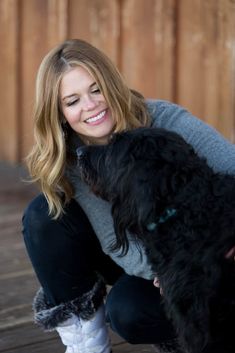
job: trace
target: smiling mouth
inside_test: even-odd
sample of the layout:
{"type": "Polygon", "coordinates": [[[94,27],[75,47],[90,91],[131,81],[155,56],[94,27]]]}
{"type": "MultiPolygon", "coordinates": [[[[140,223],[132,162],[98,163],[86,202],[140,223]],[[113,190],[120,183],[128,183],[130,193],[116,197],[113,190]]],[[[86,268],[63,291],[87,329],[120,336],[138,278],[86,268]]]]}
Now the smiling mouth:
{"type": "Polygon", "coordinates": [[[84,121],[87,123],[93,123],[102,119],[104,116],[106,112],[106,110],[103,111],[97,115],[93,117],[89,118],[84,121]]]}

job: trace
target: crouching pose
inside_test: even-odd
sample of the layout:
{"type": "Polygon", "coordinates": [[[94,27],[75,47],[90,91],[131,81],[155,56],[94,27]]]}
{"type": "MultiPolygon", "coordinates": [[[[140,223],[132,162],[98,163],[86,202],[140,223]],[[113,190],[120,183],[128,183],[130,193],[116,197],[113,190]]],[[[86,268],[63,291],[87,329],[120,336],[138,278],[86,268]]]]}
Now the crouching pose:
{"type": "Polygon", "coordinates": [[[198,157],[191,146],[184,141],[178,134],[160,128],[142,128],[114,135],[109,144],[78,148],[79,167],[82,177],[96,194],[112,203],[112,212],[117,240],[114,248],[128,249],[128,231],[134,241],[141,241],[145,249],[163,294],[163,301],[167,315],[172,320],[180,343],[184,350],[189,353],[233,353],[235,349],[234,335],[235,305],[235,180],[234,176],[214,172],[207,164],[205,159],[198,157]]]}
{"type": "MultiPolygon", "coordinates": [[[[94,195],[80,178],[76,153],[77,147],[96,144],[106,144],[113,133],[144,127],[161,127],[178,133],[193,145],[198,154],[207,158],[209,164],[214,170],[235,174],[235,147],[227,141],[213,129],[194,117],[180,106],[164,101],[147,101],[138,93],[129,89],[115,67],[101,51],[81,40],[68,40],[51,50],[43,60],[37,76],[34,121],[35,144],[27,158],[28,167],[33,181],[39,184],[41,192],[26,208],[23,218],[23,233],[28,253],[41,286],[34,300],[35,321],[46,330],[57,330],[69,353],[111,353],[111,346],[107,328],[107,324],[124,339],[133,344],[153,344],[165,351],[180,352],[176,333],[171,320],[166,317],[159,289],[153,285],[154,273],[149,264],[143,247],[130,239],[125,256],[121,256],[122,250],[112,250],[116,238],[114,230],[110,204],[94,195]],[[106,296],[106,284],[113,286],[106,296]]],[[[136,187],[136,193],[143,192],[136,187]]]]}

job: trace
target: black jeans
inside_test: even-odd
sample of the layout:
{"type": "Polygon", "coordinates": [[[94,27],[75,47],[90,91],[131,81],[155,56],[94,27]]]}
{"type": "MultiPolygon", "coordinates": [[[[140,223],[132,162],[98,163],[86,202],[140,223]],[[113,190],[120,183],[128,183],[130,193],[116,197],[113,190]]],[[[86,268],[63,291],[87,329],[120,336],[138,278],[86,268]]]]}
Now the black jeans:
{"type": "Polygon", "coordinates": [[[97,273],[101,274],[105,280],[112,288],[107,297],[106,303],[107,319],[110,323],[111,328],[130,343],[157,343],[174,338],[175,335],[170,322],[166,319],[158,289],[153,286],[152,282],[133,276],[126,275],[121,268],[113,262],[111,258],[103,253],[96,236],[85,214],[77,202],[73,200],[68,204],[62,217],[56,220],[51,219],[48,215],[48,205],[43,195],[39,195],[28,206],[23,217],[23,234],[27,250],[36,274],[49,302],[55,306],[79,297],[88,292],[97,280],[97,273]]]}

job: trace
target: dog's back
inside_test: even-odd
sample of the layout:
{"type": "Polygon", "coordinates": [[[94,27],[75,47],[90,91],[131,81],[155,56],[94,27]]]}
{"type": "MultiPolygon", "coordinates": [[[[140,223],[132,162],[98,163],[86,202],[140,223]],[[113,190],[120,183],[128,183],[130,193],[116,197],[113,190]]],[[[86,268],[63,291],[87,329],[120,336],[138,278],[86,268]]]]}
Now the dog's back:
{"type": "Polygon", "coordinates": [[[235,315],[235,263],[233,258],[235,254],[232,250],[235,246],[235,177],[210,173],[207,180],[201,171],[190,181],[190,185],[182,190],[172,203],[175,211],[174,215],[165,222],[158,224],[154,232],[148,233],[144,241],[146,246],[150,261],[162,287],[163,293],[163,299],[168,314],[173,321],[184,346],[192,353],[235,353],[234,327],[235,315]]]}

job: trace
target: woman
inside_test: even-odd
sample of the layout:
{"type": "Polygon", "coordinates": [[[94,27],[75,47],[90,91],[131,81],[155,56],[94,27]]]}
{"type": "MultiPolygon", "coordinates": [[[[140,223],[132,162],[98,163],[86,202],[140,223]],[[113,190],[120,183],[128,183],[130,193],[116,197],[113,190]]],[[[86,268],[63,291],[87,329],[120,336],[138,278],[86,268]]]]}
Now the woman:
{"type": "Polygon", "coordinates": [[[129,89],[113,64],[102,52],[82,40],[68,40],[49,52],[42,62],[37,77],[35,113],[35,144],[27,159],[32,180],[39,183],[42,193],[29,204],[23,218],[23,233],[28,253],[42,287],[37,294],[34,301],[35,319],[45,330],[57,329],[68,352],[86,352],[111,353],[111,348],[105,321],[110,323],[111,328],[130,343],[170,344],[176,336],[170,322],[166,318],[162,307],[159,289],[152,285],[154,277],[148,264],[143,249],[130,241],[128,252],[125,256],[119,256],[121,251],[112,252],[110,248],[115,238],[109,204],[93,195],[80,180],[75,153],[76,148],[83,144],[104,144],[108,142],[110,135],[116,132],[141,126],[156,126],[177,132],[193,145],[198,154],[207,158],[214,170],[231,173],[235,173],[235,147],[227,141],[212,128],[192,116],[189,112],[177,105],[164,101],[145,101],[140,94],[129,89]],[[106,297],[106,283],[112,285],[112,289],[106,297]],[[105,310],[103,303],[105,297],[105,310]]]}

